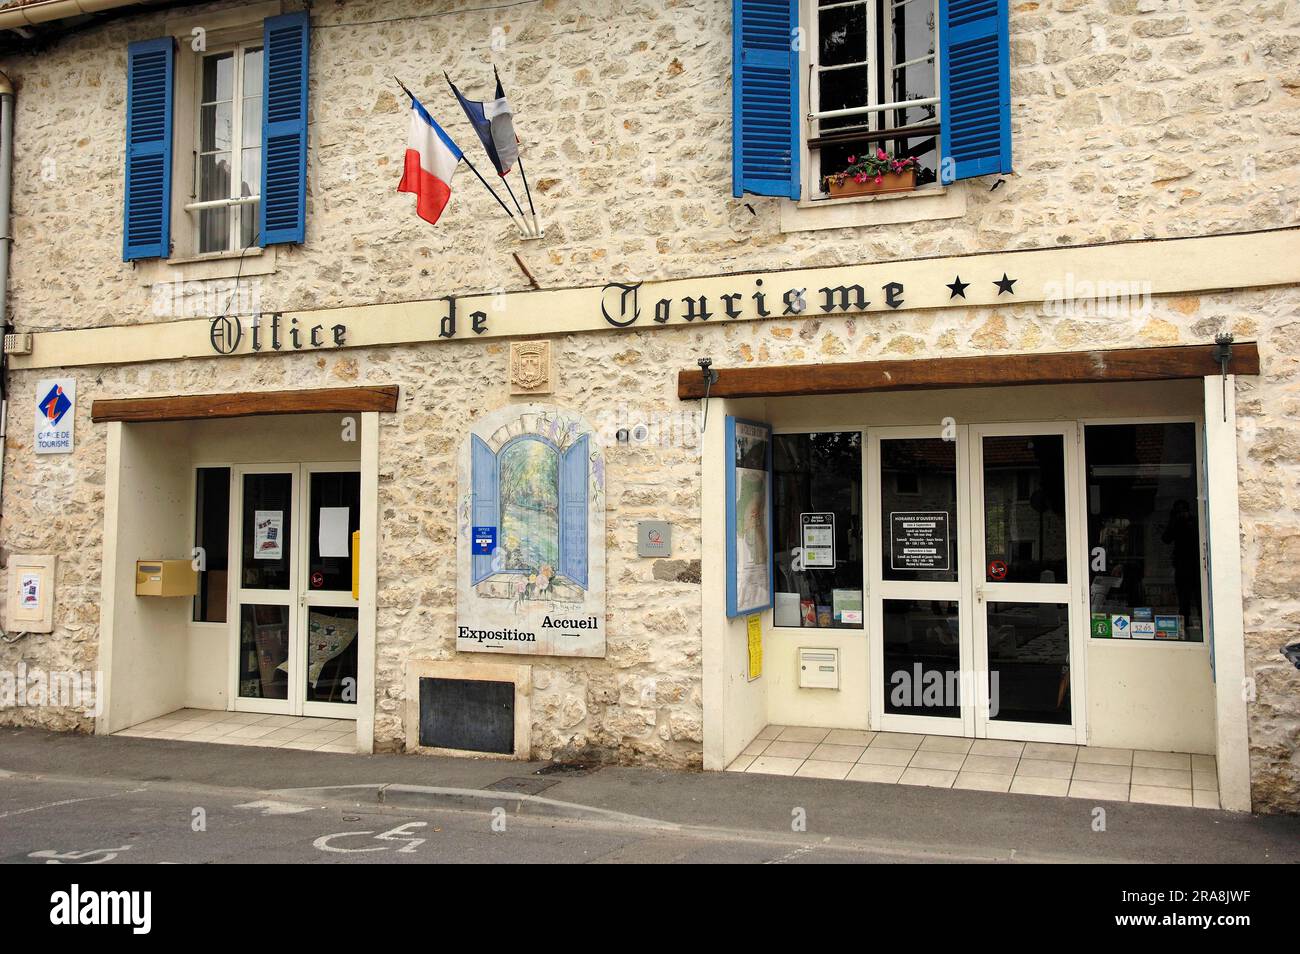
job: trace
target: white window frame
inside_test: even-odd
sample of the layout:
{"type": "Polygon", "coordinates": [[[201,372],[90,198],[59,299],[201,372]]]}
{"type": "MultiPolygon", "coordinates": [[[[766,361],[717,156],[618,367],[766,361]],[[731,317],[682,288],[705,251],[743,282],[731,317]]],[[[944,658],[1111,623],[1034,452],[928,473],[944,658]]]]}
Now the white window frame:
{"type": "MultiPolygon", "coordinates": [[[[189,199],[184,208],[190,219],[189,225],[193,250],[200,255],[223,256],[261,248],[257,242],[245,247],[241,243],[243,217],[248,214],[258,215],[259,193],[248,196],[237,195],[242,181],[244,87],[245,57],[248,52],[263,49],[262,37],[257,39],[225,44],[203,51],[194,58],[193,134],[191,145],[193,166],[189,199]],[[198,200],[200,183],[202,147],[203,70],[207,59],[233,52],[233,75],[231,96],[230,183],[231,196],[205,201],[198,200]],[[235,213],[228,217],[226,248],[201,252],[201,235],[202,210],[228,207],[235,213]]],[[[265,144],[261,143],[262,161],[265,162],[265,144]]],[[[254,223],[254,240],[259,237],[254,223]]],[[[259,102],[264,94],[259,90],[259,102]]]]}
{"type": "MultiPolygon", "coordinates": [[[[814,63],[820,47],[819,12],[818,0],[800,0],[800,22],[807,40],[801,55],[800,74],[807,78],[801,93],[801,143],[803,178],[803,193],[806,201],[818,203],[836,203],[862,201],[862,197],[835,198],[821,192],[821,150],[808,147],[809,141],[819,135],[819,120],[845,114],[844,110],[824,111],[819,110],[821,68],[814,63]]],[[[872,131],[907,127],[895,127],[892,112],[903,104],[881,102],[877,70],[873,68],[868,73],[868,105],[856,108],[856,112],[868,116],[868,128],[872,131]]],[[[943,124],[940,80],[941,53],[938,40],[938,0],[885,0],[892,21],[894,12],[909,3],[932,3],[935,23],[935,50],[933,57],[935,97],[906,101],[907,106],[935,105],[934,123],[943,124]]],[[[872,56],[879,43],[879,26],[875,13],[875,0],[841,0],[830,7],[868,6],[867,29],[868,57],[872,56]]],[[[891,78],[897,68],[923,61],[924,57],[901,64],[895,63],[892,43],[884,43],[884,74],[891,78]]],[[[890,198],[932,194],[944,188],[937,182],[918,188],[915,192],[894,194],[890,198]]],[[[936,164],[943,162],[941,151],[936,143],[936,164]]],[[[846,68],[849,64],[826,68],[827,71],[846,68]]]]}

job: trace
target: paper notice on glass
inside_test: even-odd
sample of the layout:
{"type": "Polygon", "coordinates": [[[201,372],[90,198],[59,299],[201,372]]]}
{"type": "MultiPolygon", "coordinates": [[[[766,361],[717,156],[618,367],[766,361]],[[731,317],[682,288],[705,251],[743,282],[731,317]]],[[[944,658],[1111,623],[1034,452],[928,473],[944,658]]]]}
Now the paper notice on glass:
{"type": "Polygon", "coordinates": [[[775,597],[774,626],[782,626],[799,627],[801,624],[800,595],[796,593],[776,592],[775,597]]]}
{"type": "Polygon", "coordinates": [[[349,519],[350,509],[346,507],[321,507],[319,518],[318,543],[320,557],[349,557],[349,519]]]}
{"type": "Polygon", "coordinates": [[[278,560],[283,558],[283,511],[255,510],[255,518],[254,559],[278,560]]]}

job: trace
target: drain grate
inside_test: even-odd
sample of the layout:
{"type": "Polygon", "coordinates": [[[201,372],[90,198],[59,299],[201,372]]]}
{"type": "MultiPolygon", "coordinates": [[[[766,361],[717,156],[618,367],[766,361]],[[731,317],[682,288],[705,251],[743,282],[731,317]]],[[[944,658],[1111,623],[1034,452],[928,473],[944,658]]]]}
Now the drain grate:
{"type": "Polygon", "coordinates": [[[560,780],[532,777],[507,777],[485,787],[490,790],[530,795],[536,795],[556,784],[560,780]]]}
{"type": "Polygon", "coordinates": [[[562,775],[582,775],[587,774],[599,768],[598,763],[572,762],[551,762],[537,770],[534,774],[539,776],[562,775]]]}

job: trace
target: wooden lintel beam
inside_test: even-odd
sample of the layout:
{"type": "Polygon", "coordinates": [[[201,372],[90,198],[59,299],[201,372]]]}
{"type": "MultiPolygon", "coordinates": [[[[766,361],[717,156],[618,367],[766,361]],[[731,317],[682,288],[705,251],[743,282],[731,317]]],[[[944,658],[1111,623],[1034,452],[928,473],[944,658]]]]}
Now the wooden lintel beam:
{"type": "Polygon", "coordinates": [[[359,387],[273,391],[260,391],[94,400],[90,414],[93,422],[153,422],[212,419],[283,414],[329,413],[394,412],[397,406],[398,386],[359,387]]]}
{"type": "MultiPolygon", "coordinates": [[[[1212,344],[1146,348],[1115,349],[1039,354],[1019,354],[717,369],[718,379],[709,389],[710,396],[727,397],[801,396],[883,391],[1110,382],[1133,382],[1199,378],[1220,373],[1212,344]]],[[[1234,343],[1228,372],[1240,375],[1259,375],[1259,352],[1254,342],[1234,343]]],[[[679,370],[678,398],[684,400],[704,398],[706,385],[698,367],[679,370]]]]}

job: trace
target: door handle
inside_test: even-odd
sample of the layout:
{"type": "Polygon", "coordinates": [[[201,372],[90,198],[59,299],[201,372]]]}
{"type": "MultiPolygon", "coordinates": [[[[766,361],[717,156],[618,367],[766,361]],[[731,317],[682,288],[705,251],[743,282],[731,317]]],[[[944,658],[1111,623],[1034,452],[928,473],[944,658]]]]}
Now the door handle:
{"type": "Polygon", "coordinates": [[[983,603],[985,598],[984,586],[981,583],[975,586],[975,595],[978,603],[983,603]]]}

